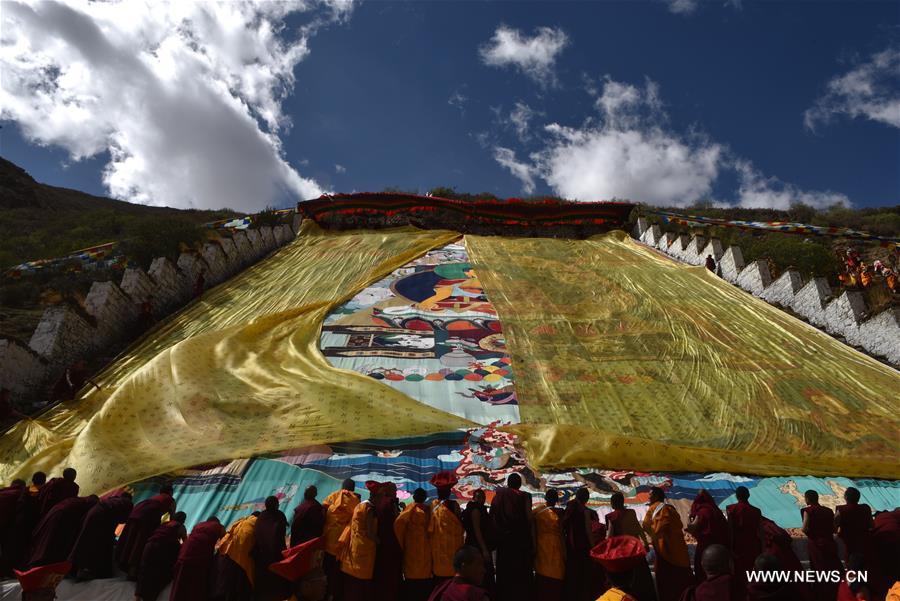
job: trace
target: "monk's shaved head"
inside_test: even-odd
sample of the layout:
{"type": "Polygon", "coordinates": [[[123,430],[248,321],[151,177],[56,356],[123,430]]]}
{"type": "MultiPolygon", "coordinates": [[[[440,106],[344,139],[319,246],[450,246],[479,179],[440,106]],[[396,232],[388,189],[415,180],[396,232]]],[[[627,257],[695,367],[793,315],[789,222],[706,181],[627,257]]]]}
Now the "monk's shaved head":
{"type": "Polygon", "coordinates": [[[546,503],[550,506],[555,506],[559,499],[559,492],[555,489],[548,489],[545,494],[545,499],[546,503]]]}
{"type": "Polygon", "coordinates": [[[649,498],[651,502],[662,502],[666,498],[663,489],[659,487],[651,487],[649,498]]]}
{"type": "Polygon", "coordinates": [[[817,504],[819,499],[819,494],[815,491],[810,489],[810,490],[805,491],[804,496],[806,503],[809,505],[817,504]]]}
{"type": "Polygon", "coordinates": [[[351,491],[355,490],[355,482],[352,478],[348,478],[343,481],[342,485],[342,489],[345,490],[351,491]]]}
{"type": "Polygon", "coordinates": [[[414,502],[419,503],[424,503],[427,498],[427,494],[425,490],[421,488],[417,488],[413,493],[413,498],[414,502]]]}
{"type": "Polygon", "coordinates": [[[745,501],[749,500],[750,494],[749,490],[744,486],[738,486],[735,491],[735,497],[740,501],[745,501]]]}
{"type": "Polygon", "coordinates": [[[75,481],[77,474],[76,470],[70,467],[63,470],[63,479],[70,481],[75,481]]]}
{"type": "Polygon", "coordinates": [[[186,520],[186,513],[182,511],[180,511],[175,513],[171,518],[175,521],[183,524],[186,520]]]}
{"type": "Polygon", "coordinates": [[[304,493],[304,500],[311,500],[315,499],[318,493],[317,487],[313,485],[307,487],[304,493]]]}
{"type": "Polygon", "coordinates": [[[780,562],[776,556],[768,553],[763,553],[757,557],[754,563],[754,567],[757,571],[766,572],[771,572],[780,570],[781,568],[780,562]]]}
{"type": "Polygon", "coordinates": [[[32,484],[39,486],[43,485],[46,481],[46,475],[43,471],[38,471],[33,474],[32,479],[32,484]]]}
{"type": "Polygon", "coordinates": [[[11,483],[11,487],[16,488],[21,488],[25,487],[26,483],[23,479],[22,479],[16,478],[18,479],[14,479],[11,483]]]}
{"type": "Polygon", "coordinates": [[[844,493],[844,498],[847,503],[854,504],[858,503],[860,499],[860,491],[854,487],[848,487],[844,493]]]}
{"type": "Polygon", "coordinates": [[[582,503],[586,503],[589,501],[590,495],[588,488],[582,487],[576,491],[575,498],[582,503]]]}
{"type": "Polygon", "coordinates": [[[265,510],[277,510],[279,506],[279,501],[277,497],[273,496],[270,496],[265,499],[265,510]]]}
{"type": "Polygon", "coordinates": [[[701,560],[701,564],[708,578],[732,573],[731,554],[725,546],[720,544],[714,544],[706,548],[703,553],[701,560]]]}
{"type": "Polygon", "coordinates": [[[520,489],[522,482],[521,476],[517,473],[511,473],[507,479],[507,487],[514,489],[520,489]]]}
{"type": "Polygon", "coordinates": [[[613,509],[623,509],[625,502],[624,495],[620,492],[614,492],[611,496],[610,500],[610,504],[613,509]]]}

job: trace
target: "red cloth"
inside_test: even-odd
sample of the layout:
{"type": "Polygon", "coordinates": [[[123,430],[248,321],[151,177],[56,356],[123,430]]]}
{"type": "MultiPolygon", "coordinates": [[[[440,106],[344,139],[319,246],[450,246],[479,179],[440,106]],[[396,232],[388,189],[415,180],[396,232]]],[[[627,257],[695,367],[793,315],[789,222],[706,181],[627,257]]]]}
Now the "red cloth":
{"type": "Polygon", "coordinates": [[[399,598],[399,594],[402,577],[403,552],[394,532],[394,523],[398,514],[398,509],[395,496],[386,496],[379,499],[375,507],[377,520],[377,533],[379,541],[375,560],[373,576],[373,584],[374,600],[393,601],[399,598]]]}
{"type": "Polygon", "coordinates": [[[742,580],[733,575],[728,574],[718,576],[705,580],[694,587],[692,587],[684,592],[681,597],[681,601],[745,601],[747,597],[746,593],[742,580]]]}
{"type": "Polygon", "coordinates": [[[276,509],[262,511],[257,519],[255,526],[255,544],[253,552],[256,565],[255,598],[263,601],[268,600],[280,600],[290,595],[290,589],[288,582],[268,569],[271,564],[280,561],[283,557],[282,553],[286,547],[285,540],[286,536],[287,520],[283,512],[276,509]]]}
{"type": "Polygon", "coordinates": [[[602,565],[607,572],[624,572],[634,568],[644,561],[647,551],[642,541],[633,536],[623,535],[611,537],[600,542],[590,551],[591,558],[602,565]]]}
{"type": "Polygon", "coordinates": [[[871,531],[874,525],[870,506],[866,504],[848,504],[835,507],[840,517],[840,525],[838,534],[845,546],[845,560],[849,560],[849,556],[854,553],[860,553],[869,554],[869,545],[871,541],[871,531]]]}
{"type": "Polygon", "coordinates": [[[145,544],[159,526],[163,515],[174,510],[174,500],[170,495],[161,493],[138,503],[134,506],[116,545],[115,558],[118,565],[124,572],[134,572],[140,565],[145,544]]]}
{"type": "Polygon", "coordinates": [[[79,486],[77,483],[60,477],[53,478],[47,482],[41,488],[38,495],[38,506],[39,516],[42,517],[56,504],[65,499],[78,496],[79,486]]]}
{"type": "Polygon", "coordinates": [[[113,551],[115,543],[115,530],[118,524],[125,521],[133,508],[131,498],[119,496],[102,499],[87,512],[77,539],[69,556],[74,573],[85,570],[85,575],[94,578],[108,578],[113,576],[113,551]]]}
{"type": "Polygon", "coordinates": [[[321,537],[317,537],[283,551],[283,559],[270,565],[269,569],[291,583],[300,579],[311,570],[322,567],[324,558],[324,541],[321,537]]]}
{"type": "MultiPolygon", "coordinates": [[[[843,567],[839,558],[837,546],[833,536],[834,530],[834,514],[832,510],[817,504],[805,507],[801,511],[801,515],[808,515],[808,530],[807,534],[810,569],[822,571],[842,570],[843,567]]],[[[818,582],[813,587],[816,599],[835,599],[837,584],[829,582],[818,582]]]]}
{"type": "MultiPolygon", "coordinates": [[[[446,581],[435,589],[429,598],[429,601],[488,601],[486,591],[477,586],[466,583],[461,579],[456,577],[446,581]]],[[[520,598],[525,600],[529,596],[525,596],[520,598]]]]}
{"type": "Polygon", "coordinates": [[[532,502],[529,495],[518,490],[500,486],[496,492],[490,508],[490,515],[497,533],[497,549],[496,580],[498,601],[516,601],[527,598],[532,593],[533,559],[530,517],[532,502]]]}
{"type": "Polygon", "coordinates": [[[882,512],[875,516],[872,534],[873,553],[876,561],[877,582],[873,583],[876,594],[882,591],[885,595],[894,582],[900,581],[900,563],[896,559],[900,554],[900,508],[889,512],[882,512]]]}
{"type": "Polygon", "coordinates": [[[97,496],[68,498],[54,505],[38,524],[32,536],[27,563],[28,567],[33,567],[52,564],[66,561],[76,541],[86,514],[98,501],[97,496]]]}
{"type": "Polygon", "coordinates": [[[762,515],[759,509],[744,501],[738,501],[737,503],[727,506],[726,511],[731,532],[732,547],[734,558],[734,566],[735,574],[740,578],[746,578],[746,571],[752,570],[755,561],[762,549],[760,537],[760,526],[762,515]]]}
{"type": "Polygon", "coordinates": [[[458,479],[454,472],[446,470],[436,473],[430,480],[430,483],[438,489],[447,488],[451,488],[458,483],[458,479]]]}
{"type": "Polygon", "coordinates": [[[702,555],[706,548],[715,544],[719,544],[730,547],[730,534],[727,520],[713,499],[706,490],[701,490],[693,502],[689,514],[697,529],[693,533],[697,541],[694,557],[694,570],[697,581],[702,583],[706,578],[706,574],[702,567],[701,562],[702,555]]]}
{"type": "Polygon", "coordinates": [[[161,592],[169,583],[172,579],[174,566],[178,558],[181,538],[184,534],[184,526],[178,521],[169,521],[158,526],[145,542],[141,559],[135,591],[135,595],[146,601],[155,601],[161,592]]]}
{"type": "Polygon", "coordinates": [[[322,536],[324,528],[325,518],[325,511],[321,504],[316,499],[305,500],[295,508],[291,525],[290,543],[291,547],[294,547],[308,541],[322,536]]]}
{"type": "Polygon", "coordinates": [[[23,594],[44,590],[54,590],[59,583],[70,570],[72,566],[67,562],[60,562],[49,565],[36,567],[23,572],[15,570],[15,576],[19,581],[23,594]]]}
{"type": "Polygon", "coordinates": [[[216,542],[225,534],[225,529],[219,521],[207,520],[194,526],[190,534],[182,545],[173,572],[173,583],[170,595],[170,601],[193,601],[199,599],[208,599],[210,578],[216,542]]]}

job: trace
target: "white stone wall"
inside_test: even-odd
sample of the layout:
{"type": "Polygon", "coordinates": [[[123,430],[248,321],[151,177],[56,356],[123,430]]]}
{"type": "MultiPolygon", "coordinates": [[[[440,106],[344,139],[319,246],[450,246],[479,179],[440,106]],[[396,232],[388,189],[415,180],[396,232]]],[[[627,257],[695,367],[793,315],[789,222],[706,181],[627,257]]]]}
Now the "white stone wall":
{"type": "Polygon", "coordinates": [[[94,282],[85,300],[86,319],[72,308],[62,305],[50,307],[44,313],[30,340],[27,348],[12,340],[0,339],[0,386],[10,389],[14,400],[44,399],[47,385],[55,381],[67,366],[97,350],[107,351],[132,338],[142,305],[149,297],[156,317],[164,316],[192,299],[197,276],[203,272],[206,289],[216,285],[296,238],[293,231],[288,225],[279,225],[274,233],[270,227],[235,232],[232,238],[204,244],[199,252],[182,253],[175,264],[163,257],[154,260],[147,272],[133,268],[125,269],[120,285],[114,282],[94,282]]]}
{"type": "Polygon", "coordinates": [[[650,226],[644,218],[639,218],[633,232],[634,236],[643,243],[658,249],[672,257],[690,264],[704,264],[706,255],[713,254],[717,259],[721,275],[724,279],[773,304],[790,310],[810,323],[835,336],[843,338],[847,344],[859,347],[873,355],[885,359],[895,366],[900,365],[900,310],[892,308],[870,317],[862,292],[848,290],[835,299],[825,278],[815,277],[805,284],[797,270],[789,270],[773,282],[765,260],[758,260],[746,265],[739,247],[731,246],[722,254],[721,242],[714,239],[707,243],[699,236],[693,238],[659,230],[658,226],[650,226]]]}

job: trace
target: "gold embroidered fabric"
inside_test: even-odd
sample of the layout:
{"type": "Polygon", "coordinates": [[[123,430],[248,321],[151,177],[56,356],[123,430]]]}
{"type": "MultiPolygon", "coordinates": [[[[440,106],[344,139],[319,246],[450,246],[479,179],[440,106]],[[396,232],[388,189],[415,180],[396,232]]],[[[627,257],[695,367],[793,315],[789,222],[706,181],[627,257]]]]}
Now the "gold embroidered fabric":
{"type": "Polygon", "coordinates": [[[330,366],[318,350],[319,327],[330,308],[350,298],[358,290],[425,252],[459,237],[452,232],[405,229],[343,233],[324,232],[309,221],[294,242],[271,257],[212,290],[148,334],[96,378],[102,389],[84,388],[81,398],[57,408],[38,420],[23,422],[0,439],[0,483],[41,469],[56,475],[66,466],[76,467],[83,494],[103,491],[138,479],[194,465],[319,443],[365,438],[413,435],[470,426],[470,422],[431,408],[362,375],[330,366]]]}
{"type": "Polygon", "coordinates": [[[466,237],[470,259],[501,320],[515,372],[522,424],[509,429],[520,436],[534,464],[544,468],[587,465],[637,470],[718,471],[759,474],[811,474],[900,478],[900,374],[719,278],[704,268],[685,266],[631,240],[620,231],[582,241],[539,238],[466,237]]]}

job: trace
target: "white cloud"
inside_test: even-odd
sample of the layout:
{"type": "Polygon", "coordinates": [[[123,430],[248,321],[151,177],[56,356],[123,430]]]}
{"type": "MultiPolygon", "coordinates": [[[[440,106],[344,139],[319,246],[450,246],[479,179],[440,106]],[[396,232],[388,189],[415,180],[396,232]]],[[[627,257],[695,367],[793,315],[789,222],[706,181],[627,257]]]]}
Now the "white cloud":
{"type": "Polygon", "coordinates": [[[830,80],[827,85],[827,91],[804,115],[805,126],[813,131],[819,123],[828,123],[834,115],[845,114],[853,118],[861,117],[900,128],[900,48],[890,48],[873,55],[868,62],[862,63],[846,73],[830,80]]]}
{"type": "Polygon", "coordinates": [[[668,6],[670,12],[677,14],[691,14],[697,9],[699,4],[698,0],[665,0],[668,6]]]}
{"type": "Polygon", "coordinates": [[[780,209],[789,209],[792,204],[800,203],[819,208],[825,208],[836,204],[851,205],[850,200],[846,195],[831,191],[804,191],[793,185],[785,183],[774,177],[764,177],[748,160],[736,160],[733,165],[739,176],[738,204],[743,207],[749,207],[780,209]]]}
{"type": "Polygon", "coordinates": [[[346,172],[346,168],[342,165],[340,164],[336,164],[334,165],[335,171],[336,173],[341,174],[346,172]]]}
{"type": "Polygon", "coordinates": [[[509,116],[509,122],[513,127],[519,139],[523,141],[529,137],[529,133],[530,123],[533,118],[542,114],[530,108],[527,104],[517,101],[509,116]]]}
{"type": "Polygon", "coordinates": [[[532,38],[522,34],[519,30],[502,25],[496,29],[490,41],[480,47],[480,53],[482,60],[486,65],[500,67],[514,67],[543,86],[550,86],[556,83],[554,68],[558,56],[568,44],[569,38],[561,28],[540,27],[532,38]]]}
{"type": "Polygon", "coordinates": [[[509,170],[513,175],[522,182],[522,189],[527,194],[531,194],[535,189],[534,174],[535,168],[525,163],[518,161],[514,151],[508,148],[502,147],[494,147],[494,159],[502,166],[509,170]]]}
{"type": "Polygon", "coordinates": [[[111,158],[102,175],[111,196],[148,204],[204,208],[231,207],[248,211],[294,198],[318,196],[323,190],[314,180],[303,177],[283,159],[279,134],[290,127],[290,120],[282,113],[282,100],[294,85],[293,67],[308,55],[307,40],[320,26],[347,18],[354,4],[348,1],[239,3],[235,2],[91,2],[87,0],[20,2],[3,2],[2,26],[0,116],[18,122],[26,138],[37,144],[61,146],[76,160],[108,151],[111,158]],[[284,32],[283,18],[297,11],[307,11],[310,20],[298,31],[284,32]]]}
{"type": "Polygon", "coordinates": [[[806,191],[772,177],[763,176],[748,160],[734,157],[727,147],[699,134],[681,134],[670,129],[657,84],[647,79],[642,87],[616,81],[606,77],[594,103],[600,117],[590,117],[579,127],[568,127],[555,122],[544,126],[543,147],[526,161],[518,159],[514,150],[494,143],[494,159],[521,181],[526,192],[533,192],[538,178],[543,179],[559,196],[582,201],[625,198],[660,206],[688,206],[701,199],[712,199],[714,186],[723,171],[736,171],[740,186],[731,202],[717,200],[716,204],[782,208],[788,208],[794,201],[821,207],[837,203],[850,204],[846,195],[830,191],[806,191]]]}
{"type": "Polygon", "coordinates": [[[452,106],[460,110],[460,112],[464,112],[465,104],[468,100],[468,97],[464,95],[457,89],[451,96],[448,100],[448,105],[452,106]]]}

